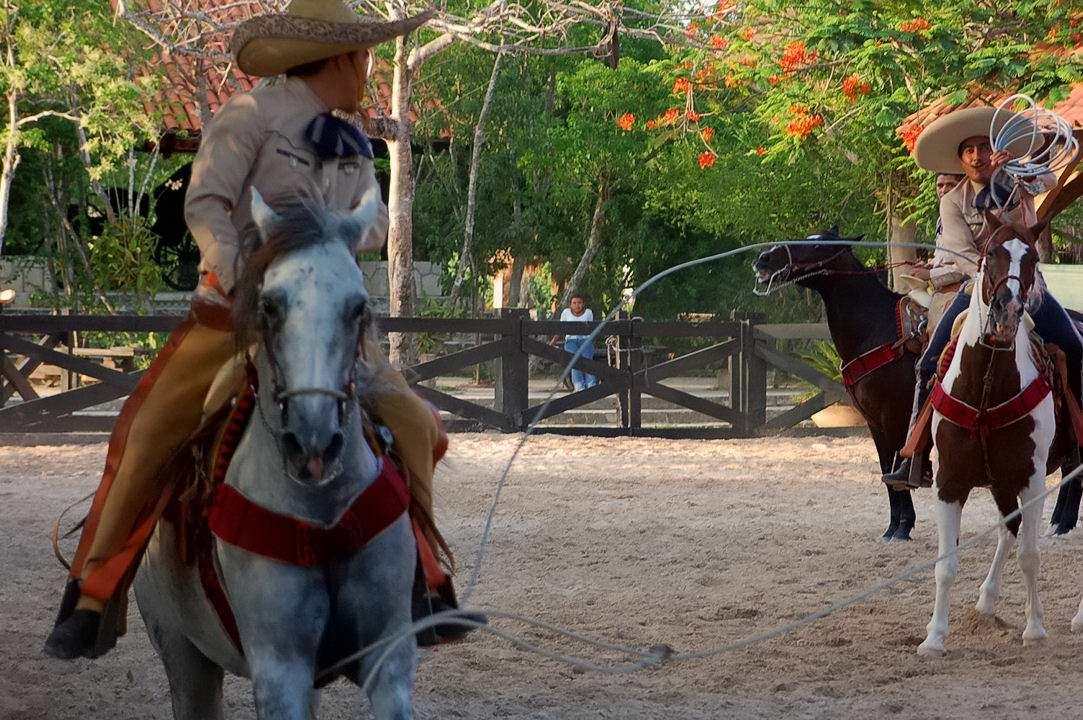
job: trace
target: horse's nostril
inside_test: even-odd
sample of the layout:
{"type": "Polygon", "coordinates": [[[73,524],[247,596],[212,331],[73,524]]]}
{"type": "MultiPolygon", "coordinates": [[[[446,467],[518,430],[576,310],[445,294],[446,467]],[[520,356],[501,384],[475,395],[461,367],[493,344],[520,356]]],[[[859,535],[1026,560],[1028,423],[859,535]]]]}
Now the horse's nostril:
{"type": "Polygon", "coordinates": [[[329,463],[333,462],[337,459],[343,448],[344,444],[344,437],[343,432],[339,431],[334,433],[328,445],[323,454],[323,459],[325,463],[329,463]]]}
{"type": "Polygon", "coordinates": [[[282,435],[282,443],[288,455],[295,457],[302,455],[304,453],[304,449],[298,437],[291,431],[285,431],[282,435]]]}

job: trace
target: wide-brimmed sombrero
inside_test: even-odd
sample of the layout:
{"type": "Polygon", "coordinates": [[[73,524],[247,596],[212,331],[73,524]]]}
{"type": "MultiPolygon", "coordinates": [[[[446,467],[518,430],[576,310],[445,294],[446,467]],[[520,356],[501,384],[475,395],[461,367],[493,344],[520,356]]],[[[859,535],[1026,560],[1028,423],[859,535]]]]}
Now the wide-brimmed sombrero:
{"type": "Polygon", "coordinates": [[[338,0],[293,0],[285,12],[258,16],[241,23],[234,32],[230,48],[239,68],[250,75],[266,77],[281,74],[291,68],[338,55],[369,48],[407,33],[424,24],[432,15],[432,10],[402,19],[392,20],[358,14],[338,0]]]}
{"type": "MultiPolygon", "coordinates": [[[[918,137],[914,149],[914,160],[919,167],[937,173],[960,174],[964,173],[958,152],[959,145],[968,138],[976,136],[989,137],[995,115],[997,124],[992,129],[994,137],[1008,122],[1020,119],[1016,114],[1004,110],[997,114],[997,109],[992,107],[978,107],[954,111],[936,120],[923,130],[918,137]]],[[[1029,131],[1026,136],[1010,144],[1008,148],[1017,158],[1032,150],[1029,131]]],[[[1029,121],[1025,121],[1024,129],[1031,127],[1029,121]]]]}

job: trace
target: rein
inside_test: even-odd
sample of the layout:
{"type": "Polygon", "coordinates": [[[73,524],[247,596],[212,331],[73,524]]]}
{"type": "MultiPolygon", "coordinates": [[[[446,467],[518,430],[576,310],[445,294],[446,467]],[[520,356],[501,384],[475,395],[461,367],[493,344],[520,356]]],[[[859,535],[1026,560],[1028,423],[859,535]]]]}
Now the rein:
{"type": "Polygon", "coordinates": [[[758,296],[765,297],[775,291],[797,283],[812,277],[857,276],[873,275],[911,264],[906,261],[897,262],[871,268],[865,268],[858,270],[831,269],[826,266],[840,257],[850,249],[846,246],[827,258],[813,263],[803,264],[793,262],[791,245],[785,245],[788,263],[772,273],[765,289],[753,288],[753,294],[758,296]],[[776,280],[784,274],[785,278],[776,284],[776,280]]]}

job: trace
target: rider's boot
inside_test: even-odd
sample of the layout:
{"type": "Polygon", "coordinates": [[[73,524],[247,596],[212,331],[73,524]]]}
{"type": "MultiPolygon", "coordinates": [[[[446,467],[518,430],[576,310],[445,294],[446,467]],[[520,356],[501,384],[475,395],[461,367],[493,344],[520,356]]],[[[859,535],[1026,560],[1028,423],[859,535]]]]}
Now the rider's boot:
{"type": "Polygon", "coordinates": [[[46,641],[43,652],[50,657],[69,660],[81,657],[94,659],[114,648],[120,631],[119,624],[120,603],[113,601],[101,605],[88,598],[80,599],[80,581],[71,579],[66,586],[55,626],[46,641]]]}
{"type": "MultiPolygon", "coordinates": [[[[450,576],[435,590],[428,588],[423,572],[419,568],[413,588],[412,619],[415,623],[439,613],[458,610],[459,606],[450,576]]],[[[450,617],[418,632],[417,637],[418,646],[426,647],[459,640],[479,625],[487,625],[487,617],[483,614],[475,612],[461,612],[454,618],[450,617]],[[459,618],[466,623],[458,622],[459,618]]]]}
{"type": "Polygon", "coordinates": [[[926,448],[913,458],[903,458],[898,461],[894,469],[882,476],[883,482],[893,489],[898,490],[907,490],[931,487],[933,482],[930,453],[930,449],[926,448]]]}

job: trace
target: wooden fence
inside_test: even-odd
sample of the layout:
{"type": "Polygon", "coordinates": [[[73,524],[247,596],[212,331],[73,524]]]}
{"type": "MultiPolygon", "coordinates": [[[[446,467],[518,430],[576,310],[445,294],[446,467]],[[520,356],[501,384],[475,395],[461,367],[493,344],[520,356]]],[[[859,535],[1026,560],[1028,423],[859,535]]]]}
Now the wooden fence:
{"type": "MultiPolygon", "coordinates": [[[[414,366],[407,373],[420,395],[457,418],[451,429],[494,429],[505,432],[521,431],[535,419],[544,420],[572,411],[609,396],[617,396],[620,422],[609,426],[548,427],[548,431],[586,434],[685,437],[749,437],[791,428],[833,402],[847,399],[844,387],[795,356],[778,349],[779,341],[828,337],[823,324],[772,325],[746,320],[697,322],[621,318],[603,327],[597,345],[613,337],[616,364],[579,357],[574,367],[597,376],[599,383],[588,389],[557,397],[547,406],[531,404],[528,383],[531,356],[565,366],[573,355],[546,342],[549,338],[588,332],[598,324],[531,320],[524,310],[503,310],[498,317],[474,319],[380,318],[381,331],[481,338],[475,344],[414,366]],[[425,381],[460,372],[481,363],[490,363],[495,373],[494,403],[491,407],[428,386],[425,381]],[[813,397],[770,419],[767,412],[769,367],[811,383],[818,391],[813,397]],[[667,385],[662,381],[709,367],[725,367],[729,389],[728,402],[719,402],[667,385]],[[710,418],[714,422],[664,427],[643,426],[642,396],[649,395],[710,418]],[[676,338],[697,338],[710,344],[657,362],[648,363],[644,346],[676,338]]],[[[24,400],[0,408],[0,433],[104,432],[110,429],[113,417],[80,412],[129,394],[141,373],[107,368],[99,361],[111,353],[64,350],[72,333],[99,332],[168,332],[182,319],[176,316],[57,316],[0,314],[0,406],[16,393],[24,400]],[[71,374],[97,381],[40,398],[28,378],[42,364],[54,365],[71,374]]]]}

